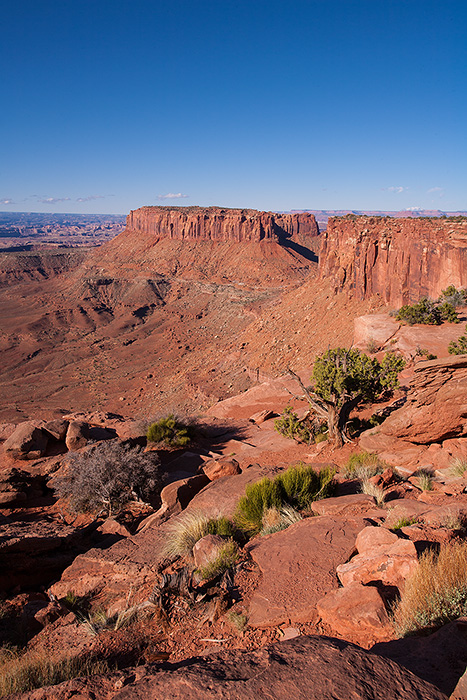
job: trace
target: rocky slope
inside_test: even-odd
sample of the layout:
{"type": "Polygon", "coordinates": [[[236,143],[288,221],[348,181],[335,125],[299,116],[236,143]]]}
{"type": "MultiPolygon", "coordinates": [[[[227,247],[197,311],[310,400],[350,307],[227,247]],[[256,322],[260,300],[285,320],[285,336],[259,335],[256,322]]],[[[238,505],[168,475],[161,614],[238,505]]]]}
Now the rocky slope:
{"type": "Polygon", "coordinates": [[[447,219],[396,219],[350,215],[330,219],[327,230],[324,234],[320,256],[320,279],[331,279],[335,287],[363,300],[377,294],[387,305],[398,306],[417,301],[423,296],[438,297],[442,289],[451,284],[457,287],[465,287],[467,283],[467,221],[454,221],[447,219]]]}

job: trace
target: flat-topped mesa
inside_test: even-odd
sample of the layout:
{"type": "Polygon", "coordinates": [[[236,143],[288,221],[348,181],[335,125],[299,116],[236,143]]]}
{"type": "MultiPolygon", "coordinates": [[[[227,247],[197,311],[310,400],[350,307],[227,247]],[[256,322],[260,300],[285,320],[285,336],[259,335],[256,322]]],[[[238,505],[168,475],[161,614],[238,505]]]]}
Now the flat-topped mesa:
{"type": "Polygon", "coordinates": [[[322,240],[319,264],[319,274],[322,279],[329,278],[334,282],[336,290],[344,290],[361,300],[378,294],[385,303],[400,306],[404,304],[417,301],[423,296],[437,298],[442,290],[451,284],[458,287],[467,287],[467,220],[461,217],[424,219],[377,217],[349,215],[330,219],[326,233],[322,234],[322,240]]]}
{"type": "Polygon", "coordinates": [[[234,242],[270,240],[280,241],[293,236],[318,236],[318,227],[314,216],[308,213],[300,214],[277,214],[249,209],[233,209],[217,207],[181,207],[147,206],[130,212],[127,218],[127,229],[153,237],[155,242],[162,239],[229,241],[234,242]]]}

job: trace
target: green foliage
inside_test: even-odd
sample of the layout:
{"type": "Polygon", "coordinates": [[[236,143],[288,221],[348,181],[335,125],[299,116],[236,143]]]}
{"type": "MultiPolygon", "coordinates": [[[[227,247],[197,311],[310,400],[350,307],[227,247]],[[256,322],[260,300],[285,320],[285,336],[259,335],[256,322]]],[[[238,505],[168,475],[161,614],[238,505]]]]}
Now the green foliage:
{"type": "Polygon", "coordinates": [[[143,453],[139,447],[132,448],[113,441],[105,441],[92,446],[88,451],[69,456],[69,467],[67,475],[58,481],[56,487],[60,496],[69,498],[71,507],[77,512],[93,513],[97,516],[116,514],[131,500],[150,501],[157,505],[160,503],[159,496],[162,486],[162,476],[159,457],[156,453],[143,453]]]}
{"type": "Polygon", "coordinates": [[[247,532],[254,535],[262,530],[264,514],[270,509],[275,509],[279,511],[286,505],[302,509],[309,508],[312,501],[330,496],[334,489],[334,471],[327,466],[318,473],[310,466],[299,464],[278,475],[273,479],[265,478],[258,482],[246,486],[246,495],[239,500],[235,515],[235,522],[247,532]]]}
{"type": "Polygon", "coordinates": [[[239,555],[238,547],[234,541],[232,539],[219,549],[216,558],[205,566],[201,567],[197,570],[198,575],[204,580],[211,580],[218,577],[234,565],[238,561],[239,555]]]}
{"type": "Polygon", "coordinates": [[[242,635],[248,623],[248,619],[246,615],[232,610],[228,613],[227,617],[229,621],[237,630],[242,635]]]}
{"type": "Polygon", "coordinates": [[[467,289],[458,289],[453,285],[449,285],[448,288],[442,291],[439,300],[441,302],[449,302],[452,306],[456,307],[461,306],[467,304],[467,289]]]}
{"type": "Polygon", "coordinates": [[[386,389],[391,389],[397,386],[397,376],[405,365],[403,358],[393,353],[387,353],[381,362],[355,349],[336,348],[329,350],[322,355],[316,358],[313,369],[314,390],[319,397],[339,408],[351,398],[359,397],[359,401],[366,401],[373,400],[383,393],[386,389]]]}
{"type": "MultiPolygon", "coordinates": [[[[456,355],[467,354],[467,334],[465,335],[461,335],[456,341],[452,341],[449,343],[448,350],[449,354],[456,355]]],[[[466,327],[466,334],[467,332],[467,325],[466,327]]]]}
{"type": "Polygon", "coordinates": [[[422,297],[419,302],[412,305],[405,305],[400,308],[396,316],[396,320],[405,322],[409,325],[419,324],[430,325],[440,325],[444,321],[457,323],[459,320],[454,305],[445,298],[440,301],[435,301],[431,300],[426,297],[422,297]]]}
{"type": "Polygon", "coordinates": [[[416,518],[401,517],[398,521],[396,521],[391,529],[394,530],[399,530],[403,528],[404,527],[408,527],[418,522],[416,518]]]}
{"type": "Polygon", "coordinates": [[[174,414],[170,414],[166,417],[162,418],[158,421],[151,424],[148,428],[146,436],[149,442],[158,443],[162,443],[169,447],[183,447],[189,444],[192,439],[192,432],[189,426],[177,419],[174,414]]]}
{"type": "Polygon", "coordinates": [[[285,437],[296,440],[296,441],[310,444],[314,434],[313,427],[309,421],[305,420],[299,420],[298,416],[293,410],[291,406],[287,406],[281,416],[273,422],[275,430],[285,437]]]}

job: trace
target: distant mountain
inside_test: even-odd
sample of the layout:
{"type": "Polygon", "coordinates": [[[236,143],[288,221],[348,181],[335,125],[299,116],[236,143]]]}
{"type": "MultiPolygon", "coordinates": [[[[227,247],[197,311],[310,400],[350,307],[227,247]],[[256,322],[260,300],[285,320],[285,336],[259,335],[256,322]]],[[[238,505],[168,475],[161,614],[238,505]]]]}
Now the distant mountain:
{"type": "Polygon", "coordinates": [[[335,210],[321,210],[299,209],[295,209],[287,212],[280,213],[309,213],[314,215],[318,223],[320,230],[325,230],[329,217],[338,216],[343,216],[347,214],[379,216],[387,216],[395,218],[405,218],[410,217],[414,218],[427,217],[454,216],[467,216],[467,210],[450,212],[438,210],[413,209],[396,211],[372,210],[353,210],[349,209],[335,210]]]}

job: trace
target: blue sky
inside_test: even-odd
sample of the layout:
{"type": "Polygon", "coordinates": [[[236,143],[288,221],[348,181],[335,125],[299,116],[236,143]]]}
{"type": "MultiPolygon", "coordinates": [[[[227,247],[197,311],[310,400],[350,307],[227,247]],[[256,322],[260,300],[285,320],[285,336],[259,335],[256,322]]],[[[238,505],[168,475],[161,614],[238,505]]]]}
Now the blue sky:
{"type": "Polygon", "coordinates": [[[310,209],[467,209],[467,2],[463,0],[132,0],[23,0],[2,4],[1,81],[0,211],[32,211],[125,213],[145,204],[212,205],[250,207],[269,210],[310,209]]]}

